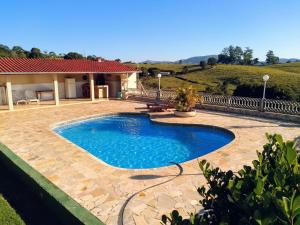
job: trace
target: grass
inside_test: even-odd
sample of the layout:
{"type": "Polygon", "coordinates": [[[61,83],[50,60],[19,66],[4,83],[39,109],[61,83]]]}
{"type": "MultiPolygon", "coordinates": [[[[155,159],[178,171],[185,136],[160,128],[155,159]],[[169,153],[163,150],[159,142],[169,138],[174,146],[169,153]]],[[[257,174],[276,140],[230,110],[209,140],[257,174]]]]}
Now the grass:
{"type": "Polygon", "coordinates": [[[0,192],[22,218],[27,225],[53,225],[68,224],[77,225],[81,224],[92,225],[104,225],[100,220],[65,193],[43,176],[31,167],[4,145],[0,143],[0,192]]]}
{"type": "Polygon", "coordinates": [[[54,224],[57,225],[61,224],[56,218],[56,216],[45,207],[42,201],[35,196],[22,182],[18,180],[14,174],[1,164],[0,167],[0,225],[39,225],[41,224],[46,225],[50,225],[54,224]]]}
{"type": "Polygon", "coordinates": [[[138,64],[136,65],[139,69],[143,67],[149,69],[149,68],[154,67],[158,68],[162,70],[174,70],[176,72],[180,72],[185,65],[183,64],[138,64]]]}
{"type": "MultiPolygon", "coordinates": [[[[217,65],[209,69],[195,71],[182,75],[162,77],[161,82],[162,88],[167,89],[175,89],[181,86],[188,86],[192,85],[199,91],[204,91],[208,88],[215,90],[222,85],[225,80],[227,82],[228,94],[232,94],[237,85],[242,84],[253,84],[262,85],[262,74],[270,74],[269,85],[275,85],[283,89],[290,91],[293,95],[293,100],[297,100],[300,101],[300,63],[295,63],[281,64],[269,66],[254,66],[232,65],[217,65]]],[[[147,68],[151,67],[155,67],[163,69],[171,69],[179,71],[186,65],[172,64],[146,64],[147,68]]],[[[157,87],[157,78],[143,79],[143,84],[147,87],[157,87]]]]}
{"type": "Polygon", "coordinates": [[[3,225],[25,225],[25,223],[12,207],[10,205],[4,197],[0,194],[0,224],[3,225]]]}

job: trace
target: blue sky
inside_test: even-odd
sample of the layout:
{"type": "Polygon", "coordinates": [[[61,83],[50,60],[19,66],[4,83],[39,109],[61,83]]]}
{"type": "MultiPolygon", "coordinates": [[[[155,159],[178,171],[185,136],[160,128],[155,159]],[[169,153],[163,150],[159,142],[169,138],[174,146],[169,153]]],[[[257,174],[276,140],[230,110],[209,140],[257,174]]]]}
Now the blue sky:
{"type": "Polygon", "coordinates": [[[175,60],[192,56],[212,54],[218,54],[222,49],[230,44],[253,48],[255,56],[264,61],[267,50],[272,49],[278,56],[287,58],[294,57],[300,58],[300,0],[294,0],[144,0],[26,0],[9,0],[0,2],[0,43],[10,46],[19,45],[27,49],[38,47],[44,50],[60,53],[66,53],[70,51],[76,51],[86,55],[93,54],[110,59],[120,58],[124,60],[142,61],[147,59],[164,60],[175,60]]]}

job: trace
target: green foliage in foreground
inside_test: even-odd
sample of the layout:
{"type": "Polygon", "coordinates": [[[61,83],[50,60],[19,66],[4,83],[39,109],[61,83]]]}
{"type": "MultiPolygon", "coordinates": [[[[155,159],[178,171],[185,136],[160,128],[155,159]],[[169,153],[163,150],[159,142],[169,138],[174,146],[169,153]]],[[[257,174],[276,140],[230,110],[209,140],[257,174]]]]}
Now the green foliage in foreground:
{"type": "Polygon", "coordinates": [[[16,212],[3,197],[4,196],[0,195],[0,224],[3,225],[25,225],[24,221],[21,218],[16,212]]]}
{"type": "MultiPolygon", "coordinates": [[[[195,71],[193,67],[195,65],[190,65],[191,71],[185,74],[178,74],[175,76],[163,76],[161,79],[161,87],[164,89],[175,90],[179,87],[187,87],[191,85],[198,91],[216,94],[225,94],[232,95],[237,86],[245,84],[246,85],[253,85],[258,86],[263,84],[262,78],[263,74],[270,74],[270,79],[267,86],[272,87],[276,86],[277,88],[282,90],[287,93],[290,93],[290,99],[300,101],[300,63],[288,63],[286,64],[280,64],[269,66],[256,66],[234,65],[217,65],[212,67],[210,66],[204,70],[199,70],[195,71]]],[[[185,65],[175,64],[149,64],[139,66],[152,67],[156,67],[162,69],[168,69],[178,72],[182,71],[185,65]]],[[[157,78],[153,77],[149,77],[142,80],[143,83],[146,88],[157,88],[157,78]]]]}
{"type": "Polygon", "coordinates": [[[290,141],[284,142],[281,135],[267,135],[268,143],[264,145],[262,153],[257,152],[258,159],[253,161],[253,167],[246,166],[236,174],[231,171],[222,171],[218,168],[212,168],[208,162],[204,160],[198,163],[207,181],[208,188],[202,187],[197,189],[202,198],[200,202],[203,208],[198,214],[191,214],[190,219],[183,219],[177,211],[173,211],[170,216],[162,215],[162,221],[164,224],[183,225],[231,224],[256,225],[283,224],[300,225],[300,154],[296,152],[295,142],[290,141]]]}

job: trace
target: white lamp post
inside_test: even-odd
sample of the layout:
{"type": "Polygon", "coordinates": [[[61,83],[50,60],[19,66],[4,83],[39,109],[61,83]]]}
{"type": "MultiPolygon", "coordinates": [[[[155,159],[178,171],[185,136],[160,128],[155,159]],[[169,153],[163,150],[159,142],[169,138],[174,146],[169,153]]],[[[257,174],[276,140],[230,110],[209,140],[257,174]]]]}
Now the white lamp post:
{"type": "Polygon", "coordinates": [[[158,81],[158,89],[157,96],[157,100],[160,100],[161,94],[160,84],[160,80],[162,75],[159,73],[158,75],[157,73],[158,81]]]}
{"type": "Polygon", "coordinates": [[[160,92],[160,80],[162,75],[160,73],[156,76],[158,77],[158,89],[160,92]]]}
{"type": "Polygon", "coordinates": [[[260,110],[263,112],[264,111],[265,99],[266,86],[267,82],[269,79],[270,78],[269,75],[267,75],[267,74],[263,76],[264,85],[263,92],[263,96],[261,102],[261,106],[260,110]]]}
{"type": "Polygon", "coordinates": [[[267,74],[263,76],[264,85],[263,94],[263,99],[265,99],[265,94],[267,81],[268,81],[270,77],[269,78],[269,74],[268,76],[267,74]]]}

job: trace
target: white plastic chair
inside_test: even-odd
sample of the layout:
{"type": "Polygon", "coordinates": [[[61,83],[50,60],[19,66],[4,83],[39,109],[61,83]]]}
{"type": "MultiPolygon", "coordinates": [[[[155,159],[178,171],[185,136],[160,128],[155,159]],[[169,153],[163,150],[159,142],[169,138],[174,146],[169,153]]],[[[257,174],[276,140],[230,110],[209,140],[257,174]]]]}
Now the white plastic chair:
{"type": "Polygon", "coordinates": [[[23,103],[27,104],[27,101],[24,95],[24,91],[16,90],[14,90],[12,91],[13,103],[17,105],[21,103],[23,103]]]}
{"type": "Polygon", "coordinates": [[[25,90],[25,97],[28,104],[32,102],[40,103],[40,101],[37,97],[35,91],[31,90],[25,90]]]}

